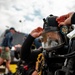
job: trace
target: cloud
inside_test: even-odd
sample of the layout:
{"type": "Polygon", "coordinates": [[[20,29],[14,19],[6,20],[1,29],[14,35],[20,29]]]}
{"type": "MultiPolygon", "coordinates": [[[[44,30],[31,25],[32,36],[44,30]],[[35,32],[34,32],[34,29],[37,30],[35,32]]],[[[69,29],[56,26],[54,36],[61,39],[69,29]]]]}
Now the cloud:
{"type": "Polygon", "coordinates": [[[7,27],[6,26],[12,27],[11,26],[15,27],[16,30],[19,31],[27,33],[30,33],[31,30],[39,26],[43,27],[41,26],[43,26],[43,21],[42,19],[47,17],[47,16],[51,14],[58,15],[58,16],[66,13],[71,12],[75,10],[74,7],[75,0],[67,0],[69,1],[63,0],[0,0],[0,30],[1,34],[7,27]]]}

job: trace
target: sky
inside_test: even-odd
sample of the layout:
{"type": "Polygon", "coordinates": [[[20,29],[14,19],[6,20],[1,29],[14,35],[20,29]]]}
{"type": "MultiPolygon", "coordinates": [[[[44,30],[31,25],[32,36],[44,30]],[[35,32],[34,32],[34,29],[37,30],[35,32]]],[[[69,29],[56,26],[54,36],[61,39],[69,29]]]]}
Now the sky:
{"type": "Polygon", "coordinates": [[[45,18],[49,15],[52,14],[58,16],[69,13],[70,12],[74,12],[75,10],[75,0],[0,0],[0,34],[1,34],[3,33],[5,29],[12,27],[13,27],[18,31],[26,33],[30,33],[33,29],[40,26],[41,28],[43,25],[43,18],[45,18]]]}

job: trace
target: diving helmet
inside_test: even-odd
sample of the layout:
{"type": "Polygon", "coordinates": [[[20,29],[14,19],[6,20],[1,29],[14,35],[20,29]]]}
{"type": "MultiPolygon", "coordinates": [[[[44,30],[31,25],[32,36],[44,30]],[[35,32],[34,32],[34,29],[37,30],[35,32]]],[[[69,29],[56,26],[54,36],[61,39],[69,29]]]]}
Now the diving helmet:
{"type": "Polygon", "coordinates": [[[58,24],[58,22],[56,20],[57,16],[49,16],[45,19],[46,18],[43,19],[44,23],[43,26],[43,30],[44,30],[41,36],[41,40],[42,46],[44,49],[49,51],[54,50],[61,47],[64,43],[62,37],[62,36],[59,29],[58,24]]]}

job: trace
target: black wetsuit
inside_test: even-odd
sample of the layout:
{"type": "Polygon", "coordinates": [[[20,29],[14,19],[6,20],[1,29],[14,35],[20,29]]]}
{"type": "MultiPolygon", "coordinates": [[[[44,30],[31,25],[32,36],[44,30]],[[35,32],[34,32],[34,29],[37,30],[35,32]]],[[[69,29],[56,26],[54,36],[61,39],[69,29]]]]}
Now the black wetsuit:
{"type": "Polygon", "coordinates": [[[74,13],[71,19],[71,24],[75,24],[75,13],[74,13]]]}
{"type": "MultiPolygon", "coordinates": [[[[43,49],[32,51],[31,50],[31,46],[35,38],[33,38],[29,33],[29,35],[23,44],[21,50],[21,60],[25,61],[25,63],[26,63],[31,67],[35,69],[35,65],[39,52],[40,54],[43,50],[43,49]]],[[[63,64],[65,60],[64,58],[50,57],[49,58],[49,54],[48,52],[46,59],[47,64],[50,70],[54,70],[54,71],[62,67],[62,65],[59,65],[62,63],[63,64]]],[[[69,49],[64,49],[64,46],[63,46],[54,52],[57,54],[62,54],[67,53],[67,50],[69,49]]],[[[75,14],[74,14],[71,21],[73,25],[74,23],[75,25],[75,14]]]]}
{"type": "MultiPolygon", "coordinates": [[[[27,63],[31,67],[35,69],[35,65],[39,53],[40,54],[43,51],[43,49],[40,49],[40,50],[31,51],[31,46],[35,38],[34,38],[30,35],[27,38],[23,44],[22,46],[22,49],[21,49],[21,60],[25,61],[25,63],[27,63]]],[[[56,58],[54,57],[52,58],[52,57],[49,57],[49,53],[47,51],[46,62],[47,62],[48,67],[49,67],[50,71],[55,71],[56,69],[61,68],[62,65],[64,65],[62,64],[62,65],[59,65],[64,62],[64,58],[61,59],[61,58],[56,58]],[[57,64],[57,63],[60,63],[60,64],[57,64]],[[56,63],[56,64],[55,63],[56,63]]],[[[66,50],[64,51],[64,47],[62,47],[55,52],[56,54],[63,54],[67,52],[66,50]]]]}

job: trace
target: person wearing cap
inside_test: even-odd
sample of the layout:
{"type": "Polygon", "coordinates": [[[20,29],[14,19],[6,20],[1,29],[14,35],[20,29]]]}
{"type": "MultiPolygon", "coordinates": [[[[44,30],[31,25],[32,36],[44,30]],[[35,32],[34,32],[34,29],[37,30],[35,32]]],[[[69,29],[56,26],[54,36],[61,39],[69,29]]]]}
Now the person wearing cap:
{"type": "Polygon", "coordinates": [[[17,31],[12,27],[8,30],[10,31],[5,32],[4,37],[2,41],[1,46],[2,50],[0,58],[0,66],[5,60],[6,62],[6,66],[9,72],[8,75],[11,75],[10,66],[11,58],[10,54],[10,50],[12,46],[13,34],[17,31]]]}
{"type": "MultiPolygon", "coordinates": [[[[53,55],[58,54],[62,54],[67,53],[67,50],[69,49],[65,49],[65,45],[64,47],[65,41],[64,36],[61,34],[58,26],[58,22],[56,20],[57,16],[49,16],[45,19],[44,20],[43,18],[44,22],[43,28],[39,27],[38,27],[31,31],[31,32],[26,39],[23,44],[21,48],[21,60],[26,62],[24,63],[28,65],[28,69],[26,70],[25,75],[38,75],[38,71],[37,67],[34,66],[38,65],[36,63],[38,57],[40,53],[42,53],[43,50],[47,51],[45,52],[47,56],[46,55],[46,59],[45,59],[47,64],[47,68],[49,68],[48,72],[47,70],[48,74],[49,75],[54,75],[54,73],[56,70],[61,68],[65,60],[65,58],[60,58],[52,57],[53,55]],[[42,45],[43,46],[39,49],[34,51],[31,51],[31,46],[33,42],[37,37],[40,37],[42,45]]],[[[45,75],[47,75],[46,73],[45,75]]]]}

